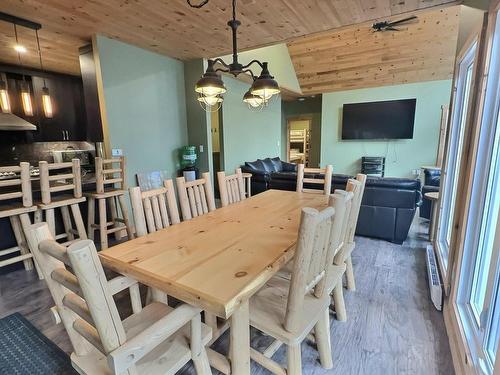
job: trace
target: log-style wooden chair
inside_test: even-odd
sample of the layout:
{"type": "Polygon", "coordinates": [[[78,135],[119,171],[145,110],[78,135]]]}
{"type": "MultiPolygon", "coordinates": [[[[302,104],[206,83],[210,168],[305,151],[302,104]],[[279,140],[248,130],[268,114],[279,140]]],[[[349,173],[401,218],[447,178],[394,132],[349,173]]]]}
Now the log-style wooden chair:
{"type": "Polygon", "coordinates": [[[333,168],[332,165],[328,165],[324,168],[305,168],[304,164],[298,164],[297,169],[297,177],[296,192],[303,192],[320,194],[331,195],[331,188],[333,172],[333,168]],[[323,190],[316,189],[304,188],[304,184],[312,184],[323,185],[323,190]],[[317,175],[322,175],[322,177],[318,179],[317,175]],[[308,177],[305,175],[312,175],[312,177],[308,177]]]}
{"type": "Polygon", "coordinates": [[[234,175],[226,175],[224,171],[217,172],[218,183],[221,202],[222,207],[224,207],[234,203],[239,202],[246,199],[246,195],[244,181],[242,172],[241,168],[237,168],[234,175]]]}
{"type": "Polygon", "coordinates": [[[251,191],[251,180],[253,175],[250,173],[246,172],[242,174],[245,184],[245,194],[247,198],[251,197],[252,196],[251,191]]]}
{"type": "Polygon", "coordinates": [[[96,176],[96,191],[84,194],[88,197],[88,235],[90,239],[94,240],[94,233],[97,229],[100,234],[100,241],[101,249],[108,249],[108,235],[114,233],[117,240],[121,239],[122,230],[126,230],[128,238],[132,239],[133,235],[128,215],[128,209],[125,201],[126,189],[125,166],[125,158],[121,156],[117,158],[105,159],[98,157],[95,158],[96,176]],[[99,224],[95,224],[95,206],[96,200],[98,204],[99,224]],[[107,204],[109,204],[111,215],[111,221],[107,221],[107,204]],[[121,213],[121,217],[119,217],[117,207],[119,206],[121,213]]]}
{"type": "MultiPolygon", "coordinates": [[[[149,233],[152,233],[172,225],[180,223],[180,218],[172,179],[168,179],[163,182],[164,187],[145,191],[141,191],[141,187],[133,187],[129,188],[132,209],[135,226],[135,236],[142,237],[149,233]]],[[[168,296],[163,292],[154,288],[148,288],[148,293],[146,301],[155,300],[161,301],[168,304],[168,296]]]]}
{"type": "Polygon", "coordinates": [[[153,302],[143,308],[140,300],[138,284],[133,280],[123,276],[107,281],[94,244],[91,240],[81,240],[66,247],[54,241],[46,223],[39,223],[32,226],[28,238],[35,257],[39,262],[56,306],[54,314],[64,325],[72,343],[74,351],[71,355],[72,366],[81,374],[93,375],[124,374],[173,374],[192,359],[198,374],[211,374],[205,347],[211,337],[211,329],[201,322],[200,309],[184,304],[172,308],[160,302],[153,302]],[[117,292],[132,286],[136,292],[131,294],[134,313],[122,321],[113,297],[117,292]]]}
{"type": "MultiPolygon", "coordinates": [[[[0,262],[0,268],[12,264],[23,261],[25,270],[33,270],[33,256],[28,247],[25,236],[25,232],[31,224],[29,213],[37,210],[37,206],[33,204],[32,193],[32,189],[30,177],[30,165],[26,162],[22,162],[18,165],[0,167],[0,172],[16,173],[16,178],[0,181],[0,218],[9,218],[16,242],[16,246],[0,250],[0,255],[3,259],[0,262]],[[20,255],[16,255],[19,251],[20,255]]],[[[40,278],[42,278],[42,274],[37,267],[37,271],[40,278]]]]}
{"type": "Polygon", "coordinates": [[[192,181],[186,182],[185,177],[179,177],[176,179],[178,196],[183,220],[190,220],[195,217],[203,215],[216,209],[213,189],[210,177],[210,173],[206,172],[202,174],[202,178],[192,181]]]}
{"type": "Polygon", "coordinates": [[[39,161],[41,201],[37,203],[38,209],[35,215],[35,222],[47,221],[50,231],[56,240],[64,240],[63,244],[67,245],[78,239],[87,239],[87,235],[79,204],[87,200],[82,194],[81,172],[79,159],[74,159],[70,162],[58,163],[49,163],[45,161],[39,161]],[[56,210],[60,210],[64,228],[64,233],[56,234],[55,219],[56,210]],[[76,228],[72,227],[74,221],[76,228]],[[60,193],[55,196],[54,193],[60,193]]]}
{"type": "Polygon", "coordinates": [[[311,208],[303,208],[293,264],[293,268],[290,280],[278,276],[274,277],[250,299],[250,324],[265,334],[277,339],[263,354],[251,348],[251,358],[275,374],[301,374],[301,343],[314,329],[321,365],[328,369],[333,367],[331,352],[329,317],[330,293],[328,289],[332,279],[340,280],[346,266],[333,266],[334,253],[340,241],[340,231],[337,227],[342,223],[336,220],[335,211],[331,206],[320,212],[311,208]],[[288,365],[286,370],[270,358],[283,343],[287,346],[288,365]]]}
{"type": "Polygon", "coordinates": [[[141,187],[130,187],[129,191],[135,225],[136,236],[141,237],[145,235],[167,227],[171,225],[180,223],[179,213],[174,188],[173,181],[170,179],[163,181],[164,187],[145,191],[141,191],[141,187]]]}
{"type": "Polygon", "coordinates": [[[364,174],[357,174],[356,179],[349,179],[346,188],[346,192],[352,192],[354,195],[350,211],[346,232],[346,236],[344,240],[344,244],[340,252],[336,255],[334,260],[335,264],[340,264],[345,263],[347,268],[346,272],[347,290],[355,290],[355,282],[351,255],[355,247],[355,243],[354,238],[362,200],[366,183],[367,176],[364,174]]]}

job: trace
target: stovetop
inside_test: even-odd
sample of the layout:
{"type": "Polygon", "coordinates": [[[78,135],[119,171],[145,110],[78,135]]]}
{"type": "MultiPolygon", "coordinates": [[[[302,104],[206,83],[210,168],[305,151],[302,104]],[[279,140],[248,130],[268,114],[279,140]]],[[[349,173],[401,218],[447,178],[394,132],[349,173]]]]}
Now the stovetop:
{"type": "MultiPolygon", "coordinates": [[[[0,180],[8,180],[13,179],[20,178],[20,174],[19,173],[11,172],[0,172],[0,180]]],[[[39,177],[40,174],[39,169],[38,167],[30,167],[30,177],[34,178],[39,177]]]]}

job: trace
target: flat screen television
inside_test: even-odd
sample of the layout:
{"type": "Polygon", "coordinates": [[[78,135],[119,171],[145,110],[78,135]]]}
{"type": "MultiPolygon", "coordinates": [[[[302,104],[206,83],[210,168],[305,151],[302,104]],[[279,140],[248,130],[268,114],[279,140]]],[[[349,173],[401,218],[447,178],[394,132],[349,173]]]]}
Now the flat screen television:
{"type": "Polygon", "coordinates": [[[413,139],[414,122],[416,103],[416,99],[406,99],[404,100],[397,100],[347,104],[343,104],[342,128],[342,139],[346,140],[359,139],[413,139]]]}

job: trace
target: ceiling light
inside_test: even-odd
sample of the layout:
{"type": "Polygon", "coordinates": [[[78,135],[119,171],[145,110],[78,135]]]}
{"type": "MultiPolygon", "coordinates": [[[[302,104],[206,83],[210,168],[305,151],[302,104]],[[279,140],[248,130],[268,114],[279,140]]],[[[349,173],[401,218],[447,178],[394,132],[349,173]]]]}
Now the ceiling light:
{"type": "MultiPolygon", "coordinates": [[[[53,116],[53,111],[52,102],[49,90],[46,85],[45,77],[44,79],[43,77],[42,99],[42,105],[45,117],[48,118],[52,118],[53,116]]],[[[38,51],[40,66],[40,70],[44,71],[41,51],[39,38],[38,34],[38,30],[35,30],[36,39],[38,51]]]]}
{"type": "Polygon", "coordinates": [[[14,47],[15,51],[19,53],[26,53],[27,51],[26,47],[25,47],[22,45],[16,44],[14,47]]]}
{"type": "Polygon", "coordinates": [[[278,84],[270,74],[267,67],[267,62],[263,62],[262,71],[260,76],[255,80],[250,90],[252,94],[259,96],[267,102],[272,96],[280,93],[280,90],[278,84]]]}
{"type": "MultiPolygon", "coordinates": [[[[232,19],[227,23],[230,27],[232,31],[232,54],[233,58],[232,63],[226,64],[222,59],[208,60],[208,65],[204,74],[195,86],[195,91],[199,94],[198,101],[205,104],[204,110],[208,111],[212,111],[212,106],[216,105],[220,108],[226,88],[217,72],[222,72],[231,74],[236,77],[243,73],[251,75],[254,81],[250,91],[245,94],[243,100],[246,103],[252,108],[262,107],[275,95],[280,93],[279,87],[273,76],[269,73],[267,62],[261,62],[257,60],[253,60],[245,66],[238,62],[237,38],[237,29],[242,23],[236,19],[236,0],[232,0],[232,19]],[[259,65],[262,71],[259,77],[256,77],[250,68],[253,64],[259,65]],[[216,64],[221,65],[215,69],[216,64]],[[255,98],[256,95],[260,100],[255,98]]],[[[210,0],[204,0],[200,3],[196,5],[192,3],[192,0],[187,0],[188,4],[194,8],[200,8],[207,4],[210,0]]]]}
{"type": "Polygon", "coordinates": [[[249,89],[245,94],[243,100],[244,102],[248,104],[249,108],[254,109],[259,108],[263,108],[263,107],[266,103],[264,99],[257,95],[252,94],[249,89]]]}
{"type": "Polygon", "coordinates": [[[21,99],[25,115],[30,117],[33,116],[33,108],[31,99],[31,95],[29,86],[27,82],[23,81],[21,84],[21,99]]]}
{"type": "Polygon", "coordinates": [[[0,103],[1,111],[4,113],[11,113],[11,109],[10,102],[7,89],[7,85],[5,81],[3,81],[0,77],[0,103]]]}
{"type": "Polygon", "coordinates": [[[42,92],[42,103],[44,114],[46,118],[52,118],[53,116],[53,112],[52,101],[50,95],[49,90],[47,87],[43,87],[42,92]]]}

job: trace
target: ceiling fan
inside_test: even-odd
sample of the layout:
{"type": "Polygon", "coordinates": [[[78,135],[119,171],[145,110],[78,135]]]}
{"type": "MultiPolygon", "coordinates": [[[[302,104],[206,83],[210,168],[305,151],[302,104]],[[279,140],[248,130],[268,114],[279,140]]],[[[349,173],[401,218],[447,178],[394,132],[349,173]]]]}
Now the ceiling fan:
{"type": "Polygon", "coordinates": [[[419,18],[416,16],[412,16],[406,18],[390,22],[389,21],[385,21],[374,23],[372,26],[374,32],[391,31],[400,31],[402,30],[394,27],[395,26],[407,23],[410,21],[419,18]]]}

